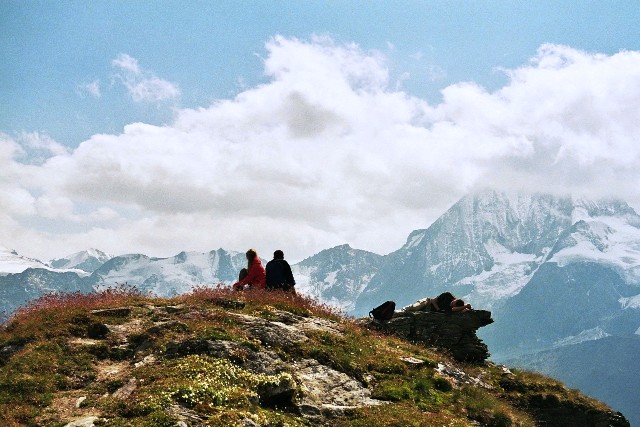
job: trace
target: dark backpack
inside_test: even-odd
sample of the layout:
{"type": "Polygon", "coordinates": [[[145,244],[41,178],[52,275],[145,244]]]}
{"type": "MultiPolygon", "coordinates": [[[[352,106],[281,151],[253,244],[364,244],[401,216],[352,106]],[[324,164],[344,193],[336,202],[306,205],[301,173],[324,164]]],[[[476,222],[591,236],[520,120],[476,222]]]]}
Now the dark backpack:
{"type": "Polygon", "coordinates": [[[369,316],[377,320],[382,321],[386,321],[391,319],[394,313],[396,305],[394,301],[387,301],[380,305],[381,306],[376,307],[369,312],[369,316]]]}

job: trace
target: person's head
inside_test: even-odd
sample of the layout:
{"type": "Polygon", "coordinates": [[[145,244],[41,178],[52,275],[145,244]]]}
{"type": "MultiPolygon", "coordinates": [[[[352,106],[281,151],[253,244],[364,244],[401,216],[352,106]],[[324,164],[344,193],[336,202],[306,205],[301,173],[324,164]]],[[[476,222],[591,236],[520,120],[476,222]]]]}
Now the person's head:
{"type": "Polygon", "coordinates": [[[284,254],[282,250],[276,250],[275,252],[274,250],[273,258],[276,259],[284,259],[284,254]]]}
{"type": "Polygon", "coordinates": [[[246,257],[249,265],[251,265],[255,258],[257,258],[257,253],[255,249],[249,249],[246,253],[246,257]]]}
{"type": "Polygon", "coordinates": [[[463,307],[465,304],[463,300],[458,298],[457,298],[453,300],[450,305],[452,308],[455,307],[463,307]]]}

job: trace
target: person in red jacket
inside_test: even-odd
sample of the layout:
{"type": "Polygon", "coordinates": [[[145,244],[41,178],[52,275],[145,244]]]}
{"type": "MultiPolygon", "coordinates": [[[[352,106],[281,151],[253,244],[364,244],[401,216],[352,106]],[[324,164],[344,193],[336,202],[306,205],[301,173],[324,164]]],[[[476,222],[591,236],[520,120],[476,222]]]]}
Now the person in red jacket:
{"type": "Polygon", "coordinates": [[[266,285],[266,275],[265,270],[255,250],[250,248],[246,253],[246,257],[248,262],[247,273],[245,277],[240,279],[240,280],[232,285],[234,290],[244,290],[245,288],[252,289],[265,289],[266,285]]]}

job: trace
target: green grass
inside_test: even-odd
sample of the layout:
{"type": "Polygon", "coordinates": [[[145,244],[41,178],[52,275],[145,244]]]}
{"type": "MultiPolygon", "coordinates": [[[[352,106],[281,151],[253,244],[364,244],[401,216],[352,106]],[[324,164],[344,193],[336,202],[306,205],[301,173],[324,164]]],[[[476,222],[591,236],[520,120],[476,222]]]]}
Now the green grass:
{"type": "Polygon", "coordinates": [[[456,364],[448,356],[398,338],[364,328],[334,310],[311,299],[280,292],[249,292],[235,293],[223,288],[199,288],[189,294],[170,299],[150,298],[130,289],[111,290],[91,295],[62,295],[46,296],[21,309],[0,328],[0,347],[11,345],[18,349],[0,368],[0,418],[5,426],[64,426],[70,417],[55,405],[62,396],[87,397],[81,408],[70,408],[75,413],[89,407],[107,420],[95,424],[105,426],[175,426],[178,418],[171,408],[179,407],[196,414],[206,426],[240,426],[246,418],[262,426],[313,426],[312,422],[291,410],[291,403],[305,391],[295,380],[295,372],[282,372],[275,375],[256,374],[242,367],[249,353],[241,347],[229,360],[203,355],[191,355],[175,359],[162,357],[168,343],[188,340],[233,341],[244,345],[251,351],[260,351],[263,345],[249,334],[234,312],[278,321],[283,311],[305,318],[313,316],[337,322],[338,333],[311,330],[306,332],[307,340],[270,349],[286,361],[313,359],[358,380],[372,391],[372,397],[387,402],[383,405],[350,410],[331,420],[333,426],[373,426],[386,427],[486,425],[496,427],[535,425],[533,414],[528,412],[528,405],[540,396],[552,396],[559,401],[570,400],[600,410],[606,407],[546,377],[520,371],[508,376],[492,365],[456,365],[470,375],[481,376],[491,389],[458,385],[434,371],[438,363],[456,364]],[[128,333],[126,344],[111,332],[101,339],[89,340],[89,327],[97,322],[125,327],[133,322],[141,327],[128,333]],[[96,317],[90,311],[110,307],[132,307],[129,317],[96,317]],[[136,378],[136,388],[127,399],[112,398],[112,394],[131,379],[136,378]],[[270,400],[264,391],[275,384],[291,391],[277,400],[270,400]],[[176,327],[161,329],[153,333],[146,331],[154,322],[177,320],[176,327]],[[245,307],[225,308],[219,304],[219,298],[243,302],[245,307]],[[104,372],[104,366],[118,366],[127,372],[111,375],[104,372]],[[149,355],[155,356],[155,362],[135,367],[133,363],[149,355]],[[409,356],[422,361],[418,366],[408,364],[400,359],[409,356]],[[182,306],[169,313],[163,306],[182,306]]]}

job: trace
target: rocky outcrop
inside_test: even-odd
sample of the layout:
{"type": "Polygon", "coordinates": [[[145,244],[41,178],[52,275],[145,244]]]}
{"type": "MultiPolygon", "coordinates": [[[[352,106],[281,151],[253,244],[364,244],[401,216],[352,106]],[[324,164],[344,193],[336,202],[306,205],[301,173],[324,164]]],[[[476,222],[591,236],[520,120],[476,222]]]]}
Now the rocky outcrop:
{"type": "Polygon", "coordinates": [[[546,390],[542,390],[540,386],[534,382],[524,382],[511,375],[505,375],[498,383],[502,390],[512,401],[515,405],[530,412],[540,425],[555,426],[571,426],[580,427],[584,426],[603,427],[629,427],[630,423],[622,413],[604,408],[596,408],[580,399],[570,399],[562,398],[558,394],[550,393],[546,390]]]}
{"type": "Polygon", "coordinates": [[[483,310],[473,310],[468,312],[447,314],[446,313],[421,311],[415,312],[397,312],[391,320],[384,322],[372,321],[371,326],[378,329],[382,329],[416,342],[446,350],[458,361],[473,362],[484,362],[490,355],[487,346],[477,337],[476,332],[479,328],[493,323],[491,312],[483,310]]]}
{"type": "Polygon", "coordinates": [[[299,316],[289,312],[274,310],[270,313],[271,320],[238,313],[226,313],[243,327],[247,333],[262,344],[262,348],[242,342],[224,340],[192,339],[167,343],[164,356],[169,359],[181,358],[193,354],[207,355],[228,360],[252,373],[272,375],[290,372],[292,380],[266,384],[258,390],[259,403],[264,406],[286,408],[294,411],[309,420],[320,421],[335,417],[357,408],[380,405],[384,402],[371,398],[371,390],[357,379],[323,364],[314,359],[285,360],[280,356],[286,350],[295,350],[297,344],[308,340],[307,333],[319,332],[342,338],[341,326],[337,323],[326,319],[299,316]]]}

